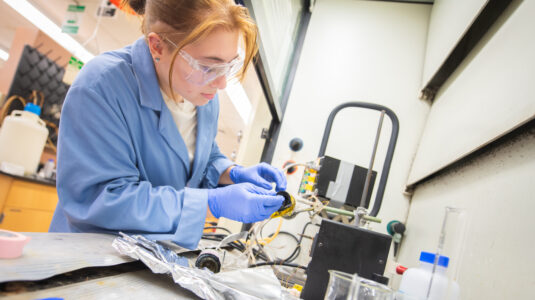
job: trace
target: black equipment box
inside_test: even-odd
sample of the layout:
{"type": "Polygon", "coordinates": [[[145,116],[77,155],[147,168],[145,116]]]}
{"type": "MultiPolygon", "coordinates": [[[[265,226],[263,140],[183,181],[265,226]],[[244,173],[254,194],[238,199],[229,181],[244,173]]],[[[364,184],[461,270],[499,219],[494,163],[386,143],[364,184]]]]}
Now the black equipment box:
{"type": "MultiPolygon", "coordinates": [[[[360,206],[360,202],[362,197],[368,169],[328,156],[321,157],[316,187],[318,192],[318,196],[331,200],[330,205],[338,208],[344,204],[354,207],[360,206]]],[[[377,171],[372,171],[369,187],[365,202],[362,207],[368,208],[374,185],[377,171]]]]}
{"type": "Polygon", "coordinates": [[[332,221],[327,219],[323,219],[319,232],[314,241],[311,252],[312,259],[307,268],[307,279],[301,297],[306,300],[313,299],[324,299],[325,294],[329,279],[329,275],[328,270],[337,270],[353,274],[356,273],[361,277],[373,280],[378,276],[381,277],[384,273],[391,242],[391,236],[375,232],[365,229],[332,221]]]}

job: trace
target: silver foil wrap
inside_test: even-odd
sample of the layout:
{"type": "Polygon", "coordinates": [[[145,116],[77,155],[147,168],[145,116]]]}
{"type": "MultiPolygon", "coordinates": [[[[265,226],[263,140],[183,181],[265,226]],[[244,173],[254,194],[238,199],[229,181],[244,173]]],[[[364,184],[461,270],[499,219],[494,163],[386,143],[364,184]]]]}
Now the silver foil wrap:
{"type": "Polygon", "coordinates": [[[188,259],[161,245],[140,235],[127,235],[121,232],[121,237],[117,237],[111,244],[119,253],[141,261],[155,273],[170,274],[175,282],[182,287],[191,291],[201,298],[206,299],[278,299],[287,298],[278,280],[270,267],[250,268],[237,269],[229,271],[225,271],[215,274],[206,269],[202,270],[189,265],[188,259]]]}

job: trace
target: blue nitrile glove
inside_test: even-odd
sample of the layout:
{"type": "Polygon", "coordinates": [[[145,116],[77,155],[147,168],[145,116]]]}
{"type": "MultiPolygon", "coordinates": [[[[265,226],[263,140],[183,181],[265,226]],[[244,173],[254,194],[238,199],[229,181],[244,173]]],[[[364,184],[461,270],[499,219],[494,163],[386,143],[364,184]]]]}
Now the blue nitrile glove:
{"type": "Polygon", "coordinates": [[[271,182],[276,183],[276,191],[281,191],[286,189],[287,184],[285,176],[281,170],[270,165],[266,163],[261,163],[247,168],[240,166],[236,166],[231,169],[229,175],[231,180],[235,183],[240,183],[249,182],[266,189],[272,189],[271,182]]]}
{"type": "Polygon", "coordinates": [[[273,191],[264,189],[249,183],[243,183],[239,184],[234,184],[219,188],[208,190],[208,204],[211,212],[216,218],[223,217],[245,223],[254,223],[269,218],[271,214],[278,210],[282,204],[284,199],[283,196],[278,195],[273,191]]]}

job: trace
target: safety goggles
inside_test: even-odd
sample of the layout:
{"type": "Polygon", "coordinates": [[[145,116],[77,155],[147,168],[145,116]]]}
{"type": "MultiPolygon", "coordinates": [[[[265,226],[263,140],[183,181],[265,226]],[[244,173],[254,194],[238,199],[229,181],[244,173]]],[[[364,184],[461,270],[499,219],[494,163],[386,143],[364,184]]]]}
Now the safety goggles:
{"type": "MultiPolygon", "coordinates": [[[[238,57],[227,63],[213,64],[208,65],[200,62],[183,50],[179,51],[180,56],[186,60],[192,70],[186,77],[186,80],[191,83],[196,85],[203,86],[211,82],[217,78],[223,76],[230,78],[236,75],[243,66],[243,58],[241,54],[238,57]]],[[[166,40],[176,48],[178,47],[175,43],[164,37],[165,41],[166,40]]]]}

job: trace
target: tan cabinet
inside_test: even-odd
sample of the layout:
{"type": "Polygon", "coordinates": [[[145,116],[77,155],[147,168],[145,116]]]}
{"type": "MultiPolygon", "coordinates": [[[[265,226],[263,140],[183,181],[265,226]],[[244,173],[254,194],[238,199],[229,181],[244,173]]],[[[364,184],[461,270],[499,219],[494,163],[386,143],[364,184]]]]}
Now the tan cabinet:
{"type": "Polygon", "coordinates": [[[0,210],[3,215],[0,225],[0,229],[4,229],[23,232],[47,232],[58,200],[56,189],[54,186],[28,181],[0,173],[0,210]]]}

